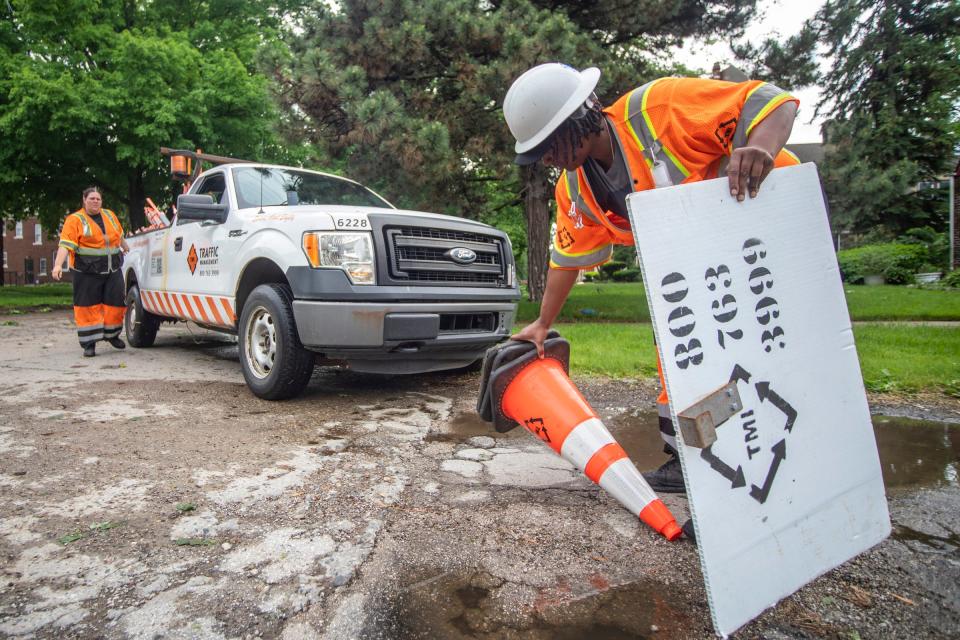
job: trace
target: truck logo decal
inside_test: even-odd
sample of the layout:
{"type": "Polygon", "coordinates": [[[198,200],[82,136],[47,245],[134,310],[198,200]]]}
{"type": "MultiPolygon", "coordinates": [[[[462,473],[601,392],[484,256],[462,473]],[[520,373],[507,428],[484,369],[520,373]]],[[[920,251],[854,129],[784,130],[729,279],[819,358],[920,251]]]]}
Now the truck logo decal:
{"type": "Polygon", "coordinates": [[[187,256],[187,263],[189,267],[191,274],[193,275],[196,269],[199,260],[197,252],[195,247],[192,243],[187,256]]]}
{"type": "Polygon", "coordinates": [[[462,247],[455,247],[446,252],[446,254],[450,259],[457,263],[465,265],[471,264],[477,260],[477,254],[473,250],[462,247]]]}

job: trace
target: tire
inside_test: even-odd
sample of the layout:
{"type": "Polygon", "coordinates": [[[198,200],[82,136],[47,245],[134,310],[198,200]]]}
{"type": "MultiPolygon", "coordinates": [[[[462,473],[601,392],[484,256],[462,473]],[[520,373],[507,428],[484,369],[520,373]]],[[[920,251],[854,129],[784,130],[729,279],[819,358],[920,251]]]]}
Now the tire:
{"type": "Polygon", "coordinates": [[[247,385],[256,396],[269,400],[291,399],[301,393],[309,381],[314,367],[314,354],[303,347],[297,331],[292,309],[292,295],[288,286],[277,284],[266,284],[255,287],[244,304],[238,327],[238,338],[241,364],[247,385]]]}
{"type": "Polygon", "coordinates": [[[145,348],[150,347],[154,344],[160,325],[160,318],[145,310],[142,305],[138,286],[134,284],[129,289],[126,296],[126,310],[124,316],[124,325],[127,342],[132,346],[138,348],[145,348]]]}

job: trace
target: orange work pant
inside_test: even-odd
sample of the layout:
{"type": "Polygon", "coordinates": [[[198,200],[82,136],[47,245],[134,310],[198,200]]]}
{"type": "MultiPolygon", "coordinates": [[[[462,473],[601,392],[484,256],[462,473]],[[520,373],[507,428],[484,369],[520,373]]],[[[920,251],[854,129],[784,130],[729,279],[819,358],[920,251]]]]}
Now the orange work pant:
{"type": "Polygon", "coordinates": [[[73,293],[74,313],[80,345],[84,347],[100,340],[107,340],[118,337],[123,324],[125,309],[123,277],[118,270],[107,274],[93,274],[73,271],[73,293]]]}

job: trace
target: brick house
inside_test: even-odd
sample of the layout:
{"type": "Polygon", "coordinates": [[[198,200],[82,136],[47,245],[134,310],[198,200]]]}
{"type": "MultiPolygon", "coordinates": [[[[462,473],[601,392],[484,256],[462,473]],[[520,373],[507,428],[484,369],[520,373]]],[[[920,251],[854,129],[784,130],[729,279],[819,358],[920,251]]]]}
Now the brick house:
{"type": "MultiPolygon", "coordinates": [[[[38,284],[53,282],[51,275],[59,239],[57,231],[44,229],[37,218],[28,218],[14,222],[7,221],[2,225],[3,241],[3,283],[11,285],[38,284]]],[[[63,281],[70,281],[70,274],[65,269],[63,281]]]]}

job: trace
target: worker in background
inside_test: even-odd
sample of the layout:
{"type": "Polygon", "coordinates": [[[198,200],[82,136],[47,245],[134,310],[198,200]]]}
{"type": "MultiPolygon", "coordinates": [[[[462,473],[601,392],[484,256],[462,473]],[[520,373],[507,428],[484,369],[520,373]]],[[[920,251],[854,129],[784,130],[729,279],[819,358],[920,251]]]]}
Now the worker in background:
{"type": "Polygon", "coordinates": [[[124,281],[120,271],[124,253],[129,251],[120,221],[112,211],[102,208],[102,196],[98,188],[90,187],[83,192],[83,208],[68,215],[63,225],[52,275],[55,280],[61,280],[63,260],[69,256],[69,266],[73,273],[73,291],[74,313],[80,343],[85,357],[95,357],[96,343],[102,339],[118,349],[125,349],[125,344],[119,335],[123,322],[125,310],[124,281]]]}
{"type": "MultiPolygon", "coordinates": [[[[565,64],[551,63],[533,67],[514,81],[503,102],[504,117],[516,141],[516,164],[525,165],[539,161],[562,170],[554,191],[557,204],[556,227],[546,286],[538,319],[514,335],[513,339],[534,342],[542,356],[543,342],[581,270],[592,269],[612,258],[613,245],[634,245],[625,199],[632,192],[727,176],[730,192],[739,201],[756,196],[764,179],[774,167],[799,163],[795,156],[784,150],[799,104],[795,98],[771,84],[758,81],[737,83],[691,78],[659,78],[628,93],[604,109],[594,92],[601,73],[596,67],[579,71],[565,64]]],[[[657,492],[685,492],[685,488],[676,449],[676,439],[661,370],[661,393],[657,400],[665,451],[672,457],[657,470],[643,475],[657,492]]]]}

